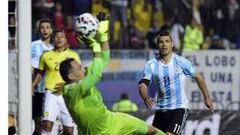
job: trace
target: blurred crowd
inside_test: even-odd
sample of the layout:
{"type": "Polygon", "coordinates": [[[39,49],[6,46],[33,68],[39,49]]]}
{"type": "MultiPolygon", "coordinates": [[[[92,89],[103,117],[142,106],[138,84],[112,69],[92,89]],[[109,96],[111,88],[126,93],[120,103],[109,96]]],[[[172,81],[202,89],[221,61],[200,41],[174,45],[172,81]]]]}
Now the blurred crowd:
{"type": "MultiPolygon", "coordinates": [[[[53,22],[55,28],[63,28],[66,32],[70,48],[86,48],[86,46],[79,45],[76,38],[77,35],[74,30],[74,24],[76,16],[86,12],[96,15],[98,11],[103,10],[108,13],[110,20],[110,43],[112,48],[119,49],[156,49],[157,47],[155,39],[160,32],[166,30],[170,31],[173,39],[176,51],[180,52],[185,51],[190,51],[202,49],[240,49],[240,0],[32,0],[32,40],[38,39],[37,29],[38,21],[42,18],[50,18],[53,22]]],[[[14,16],[9,16],[9,24],[15,24],[15,20],[14,16]]],[[[15,36],[15,30],[10,27],[9,31],[10,37],[15,36]]]]}

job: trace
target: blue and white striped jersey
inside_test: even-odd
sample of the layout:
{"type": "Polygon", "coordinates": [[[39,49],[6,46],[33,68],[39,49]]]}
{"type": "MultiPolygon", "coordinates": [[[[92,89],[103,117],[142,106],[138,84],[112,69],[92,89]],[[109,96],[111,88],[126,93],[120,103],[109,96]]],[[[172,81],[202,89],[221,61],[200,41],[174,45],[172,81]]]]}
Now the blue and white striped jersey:
{"type": "MultiPolygon", "coordinates": [[[[53,45],[49,44],[50,45],[46,45],[41,41],[43,40],[37,40],[33,42],[32,43],[32,66],[37,69],[39,68],[40,58],[42,54],[46,51],[52,50],[54,48],[53,45]]],[[[45,76],[44,76],[39,84],[37,89],[36,91],[41,93],[45,92],[45,85],[44,87],[45,76]]]]}
{"type": "Polygon", "coordinates": [[[158,94],[157,99],[156,109],[169,109],[184,108],[188,108],[188,102],[185,91],[185,77],[187,76],[194,77],[196,73],[190,61],[182,57],[175,54],[173,54],[171,59],[169,63],[167,64],[162,63],[157,57],[150,60],[146,63],[143,74],[143,78],[141,79],[146,79],[151,81],[157,90],[158,94]]]}
{"type": "Polygon", "coordinates": [[[50,50],[52,50],[54,48],[53,45],[49,44],[50,45],[46,45],[41,41],[43,40],[37,40],[33,42],[32,43],[32,65],[33,67],[38,69],[39,67],[40,58],[43,53],[44,52],[50,50]]]}

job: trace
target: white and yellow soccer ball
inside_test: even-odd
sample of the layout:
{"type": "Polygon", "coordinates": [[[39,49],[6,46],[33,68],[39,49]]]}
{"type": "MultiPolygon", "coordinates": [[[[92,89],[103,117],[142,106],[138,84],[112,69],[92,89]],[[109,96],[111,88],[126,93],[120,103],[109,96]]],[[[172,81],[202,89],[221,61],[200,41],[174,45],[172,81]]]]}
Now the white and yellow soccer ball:
{"type": "Polygon", "coordinates": [[[75,27],[75,31],[79,34],[84,35],[88,37],[94,37],[96,34],[99,26],[99,22],[98,19],[91,14],[89,13],[84,13],[80,15],[76,18],[75,27]]]}

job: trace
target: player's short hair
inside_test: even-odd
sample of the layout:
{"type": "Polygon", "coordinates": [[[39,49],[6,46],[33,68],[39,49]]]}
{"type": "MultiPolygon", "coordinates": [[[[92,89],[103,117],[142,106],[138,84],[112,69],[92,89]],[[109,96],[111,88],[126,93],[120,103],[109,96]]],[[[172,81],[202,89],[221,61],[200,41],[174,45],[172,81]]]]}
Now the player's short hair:
{"type": "Polygon", "coordinates": [[[159,43],[160,37],[165,36],[169,36],[171,41],[172,41],[172,39],[171,35],[169,31],[164,31],[162,32],[161,32],[157,38],[157,43],[159,43]]]}
{"type": "MultiPolygon", "coordinates": [[[[62,33],[66,34],[64,29],[56,29],[54,32],[54,38],[57,33],[62,33]]],[[[65,34],[65,36],[66,36],[66,35],[65,34]]]]}
{"type": "Polygon", "coordinates": [[[67,83],[71,81],[68,76],[69,74],[70,69],[72,68],[71,63],[71,62],[75,60],[72,58],[67,58],[67,59],[61,62],[60,65],[60,74],[63,80],[67,83]]]}
{"type": "Polygon", "coordinates": [[[53,28],[53,26],[52,21],[48,18],[44,18],[39,21],[38,29],[40,29],[41,24],[44,23],[49,23],[51,28],[53,28]]]}

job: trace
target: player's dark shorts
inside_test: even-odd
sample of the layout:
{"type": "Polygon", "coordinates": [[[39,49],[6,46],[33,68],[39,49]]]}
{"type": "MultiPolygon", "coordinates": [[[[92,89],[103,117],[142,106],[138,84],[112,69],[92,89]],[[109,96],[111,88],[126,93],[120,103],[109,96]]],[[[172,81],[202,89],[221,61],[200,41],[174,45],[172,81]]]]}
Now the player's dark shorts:
{"type": "Polygon", "coordinates": [[[156,127],[164,132],[170,132],[176,135],[181,135],[183,129],[185,125],[187,117],[188,117],[188,109],[176,109],[174,110],[158,110],[155,112],[155,116],[152,125],[156,127]]]}
{"type": "Polygon", "coordinates": [[[44,93],[34,92],[34,96],[32,98],[33,102],[32,100],[32,112],[33,118],[36,117],[41,117],[42,116],[43,108],[44,93]]]}

